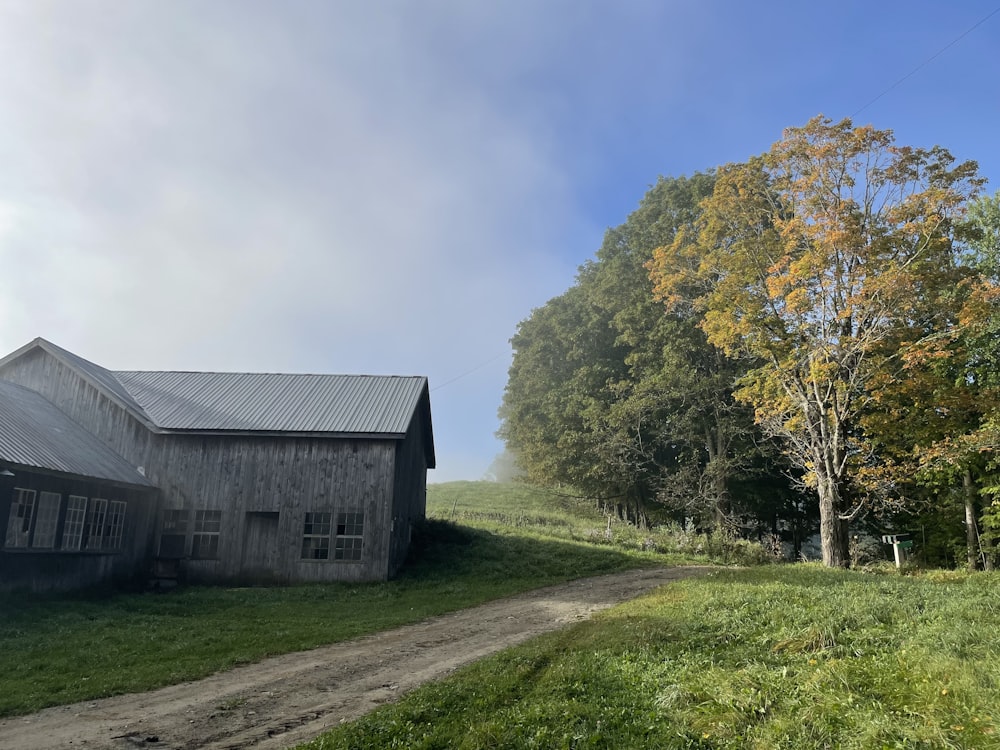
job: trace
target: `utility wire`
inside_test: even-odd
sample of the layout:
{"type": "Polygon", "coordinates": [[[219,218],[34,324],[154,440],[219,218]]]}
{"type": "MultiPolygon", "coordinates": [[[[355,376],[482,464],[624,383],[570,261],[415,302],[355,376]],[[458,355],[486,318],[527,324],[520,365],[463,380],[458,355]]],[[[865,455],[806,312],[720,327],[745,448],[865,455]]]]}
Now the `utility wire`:
{"type": "Polygon", "coordinates": [[[1000,7],[998,7],[981,19],[968,29],[904,76],[883,91],[851,115],[849,116],[852,120],[860,113],[872,105],[918,72],[992,17],[1000,12],[1000,7]]]}
{"type": "Polygon", "coordinates": [[[466,377],[481,369],[506,356],[508,356],[509,352],[503,352],[479,364],[467,371],[430,389],[432,392],[440,389],[466,377]]]}

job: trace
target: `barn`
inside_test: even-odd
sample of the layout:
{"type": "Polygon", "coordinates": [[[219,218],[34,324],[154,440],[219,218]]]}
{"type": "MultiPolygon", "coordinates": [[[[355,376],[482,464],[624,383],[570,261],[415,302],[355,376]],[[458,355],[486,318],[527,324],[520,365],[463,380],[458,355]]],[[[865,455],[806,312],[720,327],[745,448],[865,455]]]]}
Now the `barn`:
{"type": "MultiPolygon", "coordinates": [[[[6,404],[9,392],[25,395],[18,413],[35,423],[34,442],[38,450],[53,433],[45,425],[62,418],[74,428],[75,441],[60,447],[65,456],[79,457],[87,450],[105,451],[102,461],[117,460],[128,478],[99,476],[92,463],[31,468],[52,480],[110,482],[137,495],[150,512],[125,509],[122,544],[135,554],[106,550],[116,561],[102,569],[107,578],[130,567],[136,576],[155,569],[191,582],[256,584],[385,580],[396,573],[407,555],[413,525],[425,515],[427,470],[435,465],[428,383],[425,377],[191,372],[113,372],[40,338],[0,359],[1,396],[6,404]]],[[[67,588],[77,585],[53,561],[81,555],[64,531],[80,503],[65,484],[46,488],[46,512],[20,501],[26,491],[41,492],[41,484],[26,486],[30,463],[15,461],[26,442],[13,433],[0,448],[0,519],[26,531],[7,534],[0,559],[33,557],[34,574],[0,578],[0,587],[67,588]],[[56,516],[53,545],[33,547],[40,525],[42,541],[48,543],[47,517],[56,516]]],[[[102,492],[101,501],[111,497],[99,484],[87,492],[102,492]]]]}
{"type": "Polygon", "coordinates": [[[53,588],[79,588],[105,581],[123,582],[138,578],[149,568],[157,506],[157,490],[136,468],[98,441],[38,393],[0,379],[0,525],[4,543],[0,551],[0,590],[11,588],[42,590],[53,588]]]}

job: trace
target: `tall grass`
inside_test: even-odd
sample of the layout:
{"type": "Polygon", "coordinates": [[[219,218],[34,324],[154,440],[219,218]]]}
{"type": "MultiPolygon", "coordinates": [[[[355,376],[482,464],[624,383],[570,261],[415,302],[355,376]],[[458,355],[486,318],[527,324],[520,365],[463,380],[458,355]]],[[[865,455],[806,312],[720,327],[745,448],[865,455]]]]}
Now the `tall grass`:
{"type": "Polygon", "coordinates": [[[564,492],[515,483],[452,482],[428,487],[427,517],[502,534],[562,539],[606,546],[638,553],[654,553],[650,560],[658,564],[686,564],[712,562],[723,564],[760,564],[774,561],[774,557],[759,544],[720,533],[710,535],[682,529],[673,524],[663,524],[650,528],[639,528],[601,511],[594,500],[575,496],[569,491],[564,492]]]}
{"type": "Polygon", "coordinates": [[[1000,575],[984,574],[905,577],[832,571],[805,565],[718,572],[707,578],[682,581],[567,630],[546,636],[467,668],[450,679],[415,691],[404,699],[304,746],[312,750],[365,747],[382,748],[801,748],[859,750],[874,748],[1000,748],[1000,575]]]}

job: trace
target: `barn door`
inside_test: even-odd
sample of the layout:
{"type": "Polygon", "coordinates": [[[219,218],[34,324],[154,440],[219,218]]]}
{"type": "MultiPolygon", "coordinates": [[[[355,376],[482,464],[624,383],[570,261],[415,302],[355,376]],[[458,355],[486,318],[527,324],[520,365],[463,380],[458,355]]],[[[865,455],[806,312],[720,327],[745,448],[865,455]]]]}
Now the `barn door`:
{"type": "Polygon", "coordinates": [[[242,551],[242,576],[255,582],[264,583],[282,581],[287,577],[280,567],[280,561],[278,541],[279,512],[247,512],[246,517],[244,540],[242,551]]]}

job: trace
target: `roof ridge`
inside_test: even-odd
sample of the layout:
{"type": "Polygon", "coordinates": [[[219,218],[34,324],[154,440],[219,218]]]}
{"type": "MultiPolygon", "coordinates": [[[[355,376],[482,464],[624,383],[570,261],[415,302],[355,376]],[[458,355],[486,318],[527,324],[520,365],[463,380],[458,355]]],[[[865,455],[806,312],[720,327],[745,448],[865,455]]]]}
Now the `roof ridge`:
{"type": "Polygon", "coordinates": [[[214,430],[249,432],[289,432],[347,434],[377,434],[400,437],[405,434],[423,394],[430,388],[426,376],[370,375],[164,371],[118,371],[121,383],[161,430],[214,430]]]}
{"type": "Polygon", "coordinates": [[[217,375],[260,375],[290,377],[322,377],[355,378],[404,379],[427,379],[426,375],[375,374],[369,373],[330,373],[312,372],[308,373],[294,372],[224,370],[108,370],[112,375],[151,374],[217,375]]]}
{"type": "Polygon", "coordinates": [[[34,349],[41,349],[73,370],[100,391],[132,413],[141,421],[151,425],[155,423],[113,371],[64,348],[42,337],[37,337],[29,343],[0,360],[0,364],[13,360],[34,349]]]}

